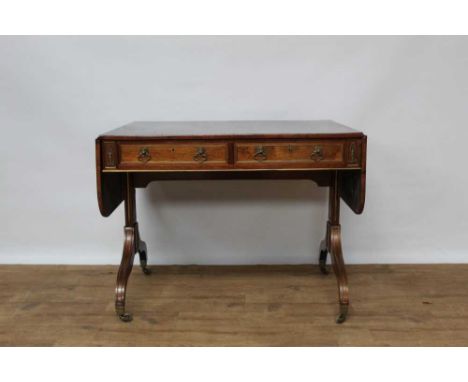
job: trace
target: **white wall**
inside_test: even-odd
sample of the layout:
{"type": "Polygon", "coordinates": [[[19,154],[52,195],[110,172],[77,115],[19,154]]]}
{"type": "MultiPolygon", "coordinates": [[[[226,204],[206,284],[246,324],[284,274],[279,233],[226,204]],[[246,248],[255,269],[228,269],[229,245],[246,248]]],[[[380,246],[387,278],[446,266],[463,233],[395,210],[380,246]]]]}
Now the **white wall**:
{"type": "MultiPolygon", "coordinates": [[[[1,132],[0,171],[0,263],[119,263],[121,254],[123,217],[122,206],[109,219],[102,218],[98,211],[95,186],[94,137],[103,132],[133,120],[279,119],[333,119],[365,132],[368,136],[367,200],[364,215],[356,216],[342,203],[342,216],[345,257],[348,263],[468,262],[467,144],[468,140],[468,37],[1,37],[0,42],[0,120],[1,132]]],[[[325,233],[326,191],[307,181],[186,181],[151,184],[148,189],[136,191],[141,234],[149,246],[150,264],[196,263],[203,264],[272,263],[315,263],[319,242],[325,233]]]]}

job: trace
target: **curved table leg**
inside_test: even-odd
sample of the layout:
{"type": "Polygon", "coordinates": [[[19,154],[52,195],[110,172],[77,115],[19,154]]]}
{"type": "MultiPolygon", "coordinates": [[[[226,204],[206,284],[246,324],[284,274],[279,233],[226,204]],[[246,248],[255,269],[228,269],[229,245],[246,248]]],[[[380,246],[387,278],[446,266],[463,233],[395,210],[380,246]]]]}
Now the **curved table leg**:
{"type": "Polygon", "coordinates": [[[139,234],[138,225],[136,222],[133,227],[124,227],[124,245],[122,258],[117,277],[116,296],[115,306],[116,312],[120,319],[125,322],[128,322],[132,320],[131,314],[125,311],[126,291],[127,283],[133,267],[134,257],[137,251],[139,254],[141,267],[145,275],[149,275],[151,272],[147,265],[147,250],[146,243],[140,239],[139,234]]]}
{"type": "Polygon", "coordinates": [[[337,323],[342,323],[346,320],[348,311],[349,301],[349,291],[347,278],[343,256],[341,242],[341,229],[340,225],[332,225],[329,227],[330,237],[330,246],[329,246],[332,259],[334,272],[337,280],[339,300],[340,312],[336,320],[337,323]]]}
{"type": "Polygon", "coordinates": [[[132,320],[131,314],[125,311],[126,289],[128,280],[132,270],[135,252],[135,246],[136,232],[135,227],[124,227],[124,244],[121,262],[118,272],[117,279],[116,292],[115,309],[117,314],[122,321],[127,322],[132,320]]]}
{"type": "Polygon", "coordinates": [[[134,257],[137,251],[139,253],[140,263],[142,269],[145,274],[151,273],[147,266],[147,249],[146,244],[140,237],[136,215],[135,188],[134,189],[132,174],[128,173],[126,177],[125,204],[124,246],[123,251],[122,258],[117,277],[115,308],[117,314],[122,321],[127,322],[131,321],[132,317],[130,313],[126,312],[125,308],[127,283],[133,267],[134,257]]]}

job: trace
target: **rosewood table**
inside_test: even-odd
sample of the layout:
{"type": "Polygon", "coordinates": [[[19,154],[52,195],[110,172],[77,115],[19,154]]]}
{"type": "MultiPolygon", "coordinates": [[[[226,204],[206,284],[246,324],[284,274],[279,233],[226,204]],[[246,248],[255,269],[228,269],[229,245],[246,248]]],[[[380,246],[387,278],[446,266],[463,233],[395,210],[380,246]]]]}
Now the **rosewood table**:
{"type": "Polygon", "coordinates": [[[366,163],[366,137],[363,133],[329,120],[317,121],[248,121],[146,122],[135,122],[113,130],[96,138],[96,166],[98,203],[101,214],[107,217],[124,201],[125,208],[124,244],[121,262],[117,277],[115,308],[117,314],[122,321],[130,321],[132,317],[125,309],[127,283],[133,266],[134,256],[138,253],[142,270],[146,274],[151,273],[147,266],[147,250],[145,242],[140,238],[136,216],[135,188],[144,188],[152,181],[191,179],[309,179],[319,186],[329,187],[329,210],[326,235],[320,246],[319,267],[322,273],[327,274],[326,259],[330,252],[338,286],[339,312],[336,323],[344,322],[348,313],[349,299],[348,284],[342,250],[340,220],[340,197],[357,214],[363,212],[365,197],[366,163]]]}

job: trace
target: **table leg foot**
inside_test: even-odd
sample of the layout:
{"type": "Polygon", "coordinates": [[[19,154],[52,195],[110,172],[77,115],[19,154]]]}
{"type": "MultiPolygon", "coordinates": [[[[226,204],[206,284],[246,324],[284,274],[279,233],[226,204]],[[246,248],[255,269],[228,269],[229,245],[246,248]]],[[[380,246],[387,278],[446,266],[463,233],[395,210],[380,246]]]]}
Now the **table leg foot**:
{"type": "Polygon", "coordinates": [[[322,240],[320,247],[319,262],[319,268],[321,273],[325,275],[329,273],[327,266],[327,259],[328,251],[326,247],[326,240],[322,240]]]}
{"type": "Polygon", "coordinates": [[[330,225],[329,227],[330,251],[333,262],[333,268],[337,281],[340,309],[340,313],[337,319],[337,323],[341,323],[345,321],[347,315],[349,302],[349,293],[348,282],[345,267],[342,251],[341,240],[341,229],[340,225],[330,225]]]}
{"type": "Polygon", "coordinates": [[[119,319],[124,322],[131,322],[133,319],[132,315],[129,313],[126,313],[119,315],[119,319]]]}
{"type": "Polygon", "coordinates": [[[346,320],[348,312],[348,306],[350,305],[341,305],[340,303],[340,310],[339,314],[336,319],[336,323],[339,324],[343,323],[346,320]]]}
{"type": "Polygon", "coordinates": [[[125,304],[127,283],[133,267],[133,263],[135,252],[135,244],[136,234],[135,227],[124,227],[124,245],[121,263],[118,271],[117,278],[115,305],[116,314],[118,315],[121,320],[126,322],[131,321],[131,315],[127,312],[125,312],[125,304]]]}
{"type": "Polygon", "coordinates": [[[125,312],[125,307],[121,305],[117,305],[116,303],[116,311],[117,315],[121,321],[125,322],[129,322],[133,320],[132,314],[128,313],[130,312],[125,312]]]}

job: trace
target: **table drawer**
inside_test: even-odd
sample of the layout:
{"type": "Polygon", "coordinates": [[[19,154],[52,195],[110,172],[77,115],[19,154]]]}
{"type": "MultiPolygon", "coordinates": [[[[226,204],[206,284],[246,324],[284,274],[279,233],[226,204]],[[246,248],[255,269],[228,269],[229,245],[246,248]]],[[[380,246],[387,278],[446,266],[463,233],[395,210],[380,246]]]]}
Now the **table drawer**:
{"type": "Polygon", "coordinates": [[[247,168],[326,168],[355,167],[359,165],[357,143],[353,142],[351,159],[351,152],[346,155],[350,149],[349,142],[343,141],[318,141],[294,142],[261,142],[239,143],[235,144],[235,159],[236,167],[247,168]]]}
{"type": "Polygon", "coordinates": [[[228,166],[228,147],[226,143],[201,143],[191,142],[189,143],[143,143],[139,144],[129,143],[119,143],[119,169],[166,169],[185,169],[222,168],[228,166]]]}

